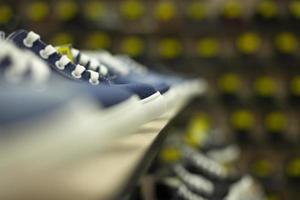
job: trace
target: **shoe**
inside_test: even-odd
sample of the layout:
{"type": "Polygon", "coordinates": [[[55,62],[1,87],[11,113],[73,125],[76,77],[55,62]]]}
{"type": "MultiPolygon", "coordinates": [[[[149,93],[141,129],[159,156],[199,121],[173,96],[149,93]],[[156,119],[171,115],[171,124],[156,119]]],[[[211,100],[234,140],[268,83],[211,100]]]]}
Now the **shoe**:
{"type": "Polygon", "coordinates": [[[195,94],[199,92],[203,92],[201,88],[204,87],[199,85],[204,84],[201,80],[202,79],[196,79],[182,76],[169,71],[165,72],[158,72],[149,70],[146,66],[138,62],[126,55],[116,55],[115,58],[124,63],[127,68],[133,70],[134,70],[139,73],[147,73],[153,78],[160,79],[160,81],[164,80],[163,81],[170,86],[173,86],[177,84],[181,84],[185,82],[190,83],[191,86],[193,84],[191,83],[196,83],[195,86],[197,85],[199,90],[194,90],[195,94]]]}
{"type": "MultiPolygon", "coordinates": [[[[92,63],[97,63],[98,61],[98,66],[102,64],[106,66],[108,70],[108,73],[113,77],[112,81],[117,84],[125,84],[132,83],[147,84],[152,86],[158,91],[162,94],[165,94],[171,88],[165,82],[160,80],[152,81],[144,77],[138,76],[136,75],[138,74],[133,71],[129,71],[125,64],[109,53],[107,52],[102,51],[92,52],[86,52],[82,53],[75,49],[73,49],[72,52],[75,59],[75,60],[84,65],[88,65],[92,63]]],[[[98,67],[86,66],[92,68],[97,71],[101,71],[101,67],[98,67]]]]}
{"type": "Polygon", "coordinates": [[[226,185],[230,185],[240,180],[241,176],[235,172],[233,173],[229,172],[224,166],[215,161],[211,159],[205,155],[192,148],[187,146],[183,146],[182,149],[182,159],[184,163],[184,165],[189,171],[193,173],[198,174],[216,183],[224,184],[226,185]]]}
{"type": "MultiPolygon", "coordinates": [[[[118,74],[116,81],[124,82],[129,81],[140,82],[149,84],[160,90],[166,99],[170,108],[180,104],[185,104],[188,100],[194,96],[192,89],[195,89],[195,83],[200,83],[197,81],[187,81],[181,78],[168,75],[164,75],[157,73],[149,71],[146,67],[138,63],[129,57],[122,55],[112,56],[109,52],[103,51],[97,51],[93,52],[85,52],[90,56],[98,60],[104,64],[108,65],[114,73],[118,74]]],[[[200,85],[203,89],[203,84],[200,85]]],[[[202,89],[201,90],[199,87],[200,94],[202,89]]]]}
{"type": "Polygon", "coordinates": [[[50,45],[46,45],[43,41],[40,40],[40,36],[33,32],[29,32],[22,30],[12,33],[7,39],[10,41],[14,42],[18,47],[23,49],[27,49],[33,52],[42,59],[47,62],[51,69],[55,71],[59,74],[70,79],[75,80],[78,82],[86,82],[94,86],[97,85],[99,88],[99,84],[104,86],[108,86],[111,88],[117,88],[122,89],[139,96],[145,110],[141,112],[145,115],[141,118],[143,118],[147,121],[157,118],[162,112],[163,108],[165,107],[163,99],[159,93],[155,89],[148,85],[142,84],[111,84],[110,81],[105,73],[99,73],[92,70],[87,69],[83,66],[79,64],[75,64],[71,62],[69,58],[65,55],[60,55],[54,47],[50,45]]]}
{"type": "Polygon", "coordinates": [[[110,77],[110,81],[114,84],[121,85],[135,85],[140,86],[138,85],[146,86],[150,86],[154,88],[158,92],[150,98],[143,98],[142,102],[148,107],[147,112],[150,115],[157,116],[158,113],[162,114],[167,111],[167,104],[165,96],[160,94],[165,94],[169,90],[168,86],[164,84],[159,82],[155,83],[151,83],[143,81],[138,81],[133,78],[128,77],[130,76],[125,76],[122,70],[116,70],[116,63],[118,66],[118,62],[112,56],[108,55],[103,57],[103,61],[100,53],[101,59],[96,59],[96,57],[91,56],[80,51],[76,49],[72,48],[71,52],[75,63],[80,64],[91,70],[99,72],[99,73],[104,72],[110,77]]]}
{"type": "Polygon", "coordinates": [[[176,107],[176,102],[179,102],[181,95],[177,95],[174,88],[170,88],[170,85],[166,83],[163,79],[154,78],[149,75],[146,71],[136,68],[128,67],[126,63],[114,56],[107,52],[103,51],[83,51],[85,52],[80,54],[74,50],[75,57],[79,58],[88,56],[99,62],[104,65],[109,69],[109,73],[113,76],[113,81],[119,83],[139,83],[148,84],[152,86],[161,93],[164,97],[167,107],[167,111],[175,107],[176,107]]]}
{"type": "Polygon", "coordinates": [[[121,62],[123,66],[135,76],[135,77],[139,77],[140,80],[144,80],[150,83],[160,82],[164,83],[172,89],[165,95],[169,100],[170,104],[173,106],[177,104],[181,107],[187,102],[194,97],[202,94],[206,90],[207,84],[202,79],[197,79],[183,78],[174,74],[168,73],[160,73],[153,71],[148,70],[147,67],[137,62],[129,57],[125,55],[118,55],[114,57],[121,62]]]}
{"type": "MultiPolygon", "coordinates": [[[[8,82],[12,82],[22,84],[26,82],[33,85],[46,84],[51,84],[57,82],[57,81],[63,84],[65,80],[50,71],[51,69],[44,61],[31,52],[24,49],[19,49],[13,44],[6,41],[0,41],[2,47],[0,53],[0,64],[1,62],[0,75],[8,82]]],[[[71,82],[78,87],[78,92],[83,91],[88,91],[90,95],[97,99],[101,107],[108,108],[124,102],[134,96],[130,93],[125,91],[120,88],[114,87],[110,87],[109,85],[105,85],[97,87],[92,87],[87,84],[82,84],[82,82],[71,82]]],[[[71,83],[69,80],[69,84],[71,83]]]]}
{"type": "MultiPolygon", "coordinates": [[[[0,41],[1,46],[0,55],[1,70],[0,79],[7,82],[0,84],[1,86],[5,86],[0,96],[2,100],[10,95],[9,91],[13,91],[15,87],[25,87],[17,91],[24,91],[17,93],[0,105],[2,109],[1,114],[3,124],[13,124],[8,128],[0,125],[1,133],[5,133],[5,135],[18,135],[30,144],[19,151],[12,149],[15,147],[22,146],[23,142],[17,138],[15,142],[11,142],[7,145],[3,144],[2,152],[6,152],[1,155],[10,155],[10,151],[15,152],[14,156],[10,156],[9,160],[22,160],[26,163],[26,158],[33,158],[43,160],[49,153],[52,158],[42,163],[50,163],[54,164],[64,160],[79,158],[90,153],[93,150],[99,150],[111,139],[117,136],[127,134],[140,127],[146,120],[143,113],[144,107],[139,98],[126,91],[116,87],[106,86],[100,86],[96,87],[59,78],[54,75],[56,73],[45,73],[42,79],[38,77],[40,71],[49,70],[49,66],[44,63],[37,57],[33,54],[28,60],[28,53],[15,47],[14,45],[5,41],[0,41]],[[70,93],[74,94],[64,103],[68,104],[58,108],[64,107],[68,108],[71,103],[77,99],[87,98],[92,100],[81,102],[83,103],[77,105],[78,109],[72,105],[74,116],[65,115],[66,119],[62,122],[51,119],[32,121],[26,127],[22,128],[11,122],[18,122],[18,119],[26,119],[32,116],[36,119],[44,118],[39,113],[44,114],[48,116],[46,112],[37,112],[35,108],[40,104],[47,106],[48,101],[47,96],[51,102],[51,95],[63,96],[70,93]],[[36,77],[36,80],[49,80],[48,84],[42,82],[42,84],[30,82],[31,77],[36,77]],[[32,104],[30,104],[30,99],[22,105],[22,95],[28,99],[32,98],[32,104]],[[35,66],[31,66],[33,59],[37,59],[39,65],[35,66]],[[9,84],[11,79],[20,81],[17,84],[9,84]],[[53,157],[53,151],[65,152],[61,154],[57,152],[57,156],[53,157]],[[43,98],[34,99],[40,93],[43,98]],[[35,71],[35,67],[40,67],[39,71],[35,71]],[[68,123],[74,118],[75,123],[68,123]],[[22,81],[27,77],[28,83],[22,81]],[[15,97],[18,101],[12,101],[15,97]],[[126,115],[120,115],[120,113],[126,113],[126,115]],[[54,146],[54,150],[49,148],[54,146]],[[6,73],[11,71],[15,73],[6,73]],[[15,59],[23,61],[19,62],[15,59]],[[44,127],[47,131],[43,131],[44,127]],[[49,139],[44,140],[44,137],[49,139]]],[[[53,111],[57,108],[50,106],[53,111]]]]}
{"type": "Polygon", "coordinates": [[[226,194],[227,195],[235,196],[231,193],[239,193],[246,192],[248,195],[248,191],[251,191],[253,187],[258,191],[260,191],[258,184],[248,175],[240,175],[236,173],[230,173],[221,165],[198,152],[190,148],[184,148],[183,153],[183,165],[179,167],[181,171],[181,176],[187,175],[185,174],[200,176],[207,180],[214,182],[215,192],[211,193],[215,196],[221,197],[226,194]]]}
{"type": "Polygon", "coordinates": [[[259,188],[255,187],[250,188],[248,187],[251,183],[251,179],[245,178],[241,184],[233,187],[228,193],[225,197],[220,197],[216,195],[204,196],[193,191],[183,182],[180,179],[172,177],[165,177],[167,178],[160,179],[156,182],[155,189],[156,199],[161,200],[169,199],[172,200],[261,200],[265,199],[264,195],[261,192],[259,188]]]}

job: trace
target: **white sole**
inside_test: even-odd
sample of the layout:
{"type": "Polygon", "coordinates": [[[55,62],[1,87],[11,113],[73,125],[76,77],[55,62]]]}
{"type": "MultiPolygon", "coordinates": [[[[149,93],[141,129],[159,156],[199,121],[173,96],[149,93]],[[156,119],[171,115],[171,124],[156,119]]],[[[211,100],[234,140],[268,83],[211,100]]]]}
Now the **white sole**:
{"type": "Polygon", "coordinates": [[[156,93],[145,99],[141,100],[141,101],[143,105],[143,110],[144,116],[146,121],[151,121],[158,118],[162,115],[167,111],[167,105],[164,97],[158,92],[156,92],[156,93]]]}
{"type": "Polygon", "coordinates": [[[174,107],[178,108],[176,109],[178,110],[182,108],[184,106],[192,99],[197,96],[201,95],[206,92],[207,88],[207,83],[204,81],[200,79],[198,80],[186,81],[186,82],[176,85],[172,86],[173,96],[175,96],[175,102],[172,102],[174,107]]]}
{"type": "Polygon", "coordinates": [[[205,92],[206,92],[208,86],[207,85],[206,81],[205,81],[201,79],[196,79],[198,80],[194,80],[188,81],[183,84],[184,90],[185,91],[187,96],[194,97],[203,94],[205,92]]]}
{"type": "Polygon", "coordinates": [[[177,100],[178,102],[178,96],[176,90],[174,88],[170,88],[167,92],[163,94],[164,97],[167,105],[167,109],[169,110],[175,107],[176,105],[177,100]]]}

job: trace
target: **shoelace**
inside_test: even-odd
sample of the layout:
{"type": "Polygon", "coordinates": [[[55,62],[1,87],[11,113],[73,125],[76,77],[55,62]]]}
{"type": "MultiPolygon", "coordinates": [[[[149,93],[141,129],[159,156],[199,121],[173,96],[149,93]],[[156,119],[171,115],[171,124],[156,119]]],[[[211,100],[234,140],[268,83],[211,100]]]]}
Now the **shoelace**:
{"type": "Polygon", "coordinates": [[[187,147],[183,149],[184,157],[190,161],[191,161],[198,167],[202,168],[208,172],[219,177],[225,177],[227,176],[227,172],[225,168],[221,165],[213,160],[208,158],[200,153],[196,152],[195,151],[187,147]]]}
{"type": "Polygon", "coordinates": [[[206,193],[209,194],[213,193],[214,187],[213,183],[207,180],[200,176],[194,175],[190,173],[186,170],[181,165],[177,165],[174,167],[174,171],[177,176],[185,183],[191,187],[196,190],[201,190],[201,191],[206,193]]]}
{"type": "Polygon", "coordinates": [[[72,48],[71,51],[72,55],[74,56],[76,61],[80,64],[86,67],[91,70],[96,71],[103,75],[103,76],[107,76],[108,74],[108,69],[96,59],[89,56],[79,51],[78,49],[72,48]]]}
{"type": "Polygon", "coordinates": [[[12,44],[6,41],[0,41],[1,47],[0,56],[0,60],[2,60],[7,57],[11,61],[10,65],[5,68],[4,73],[5,78],[10,82],[19,83],[27,74],[29,72],[32,82],[33,83],[43,83],[47,81],[45,80],[48,80],[50,76],[50,71],[44,62],[38,58],[33,54],[30,52],[21,50],[16,47],[12,44]]]}
{"type": "Polygon", "coordinates": [[[90,57],[96,58],[98,62],[99,62],[107,66],[111,69],[117,73],[122,75],[126,75],[130,73],[130,70],[120,61],[113,56],[108,52],[104,51],[96,51],[92,52],[86,52],[86,54],[90,57]]]}
{"type": "MultiPolygon", "coordinates": [[[[73,78],[78,79],[82,78],[83,74],[88,72],[89,74],[89,82],[93,85],[97,85],[100,83],[99,78],[100,78],[100,74],[99,73],[92,70],[88,70],[83,66],[79,64],[77,64],[74,69],[71,73],[71,74],[73,78]]],[[[24,46],[28,48],[32,48],[35,42],[39,40],[40,40],[40,36],[32,31],[30,31],[24,39],[23,42],[24,46]]],[[[46,60],[51,56],[55,54],[59,55],[59,54],[55,48],[51,45],[47,45],[44,49],[42,49],[39,53],[42,58],[46,60]]],[[[59,60],[55,62],[56,69],[63,70],[71,63],[72,63],[70,59],[67,56],[63,55],[64,56],[60,56],[59,60]]]]}
{"type": "Polygon", "coordinates": [[[206,200],[206,199],[200,196],[193,193],[184,185],[182,185],[182,187],[181,185],[177,191],[177,195],[186,200],[206,200]]]}
{"type": "Polygon", "coordinates": [[[234,161],[239,158],[240,153],[240,149],[236,146],[230,145],[232,146],[225,147],[225,149],[219,150],[212,150],[208,151],[206,155],[210,158],[211,158],[216,161],[220,163],[229,163],[234,161]]]}
{"type": "Polygon", "coordinates": [[[137,62],[133,59],[125,55],[120,55],[115,57],[117,58],[117,59],[123,63],[123,65],[124,65],[132,71],[136,72],[137,73],[143,74],[147,73],[148,70],[147,67],[137,62]]]}

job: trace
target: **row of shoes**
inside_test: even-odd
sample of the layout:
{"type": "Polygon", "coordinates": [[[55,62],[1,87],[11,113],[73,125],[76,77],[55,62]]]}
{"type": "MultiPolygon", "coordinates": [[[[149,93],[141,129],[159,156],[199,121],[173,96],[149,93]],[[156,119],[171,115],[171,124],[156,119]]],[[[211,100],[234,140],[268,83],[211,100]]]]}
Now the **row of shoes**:
{"type": "Polygon", "coordinates": [[[260,185],[251,175],[245,174],[238,170],[235,163],[237,163],[240,158],[240,148],[233,144],[220,144],[208,142],[204,143],[201,148],[193,146],[178,140],[177,142],[172,141],[172,144],[168,144],[165,148],[171,148],[169,146],[173,146],[172,148],[176,148],[180,155],[174,160],[160,159],[159,166],[154,174],[155,184],[155,193],[156,199],[161,200],[169,199],[174,200],[260,200],[265,199],[264,194],[260,185]]]}
{"type": "Polygon", "coordinates": [[[38,160],[34,167],[55,166],[63,161],[77,159],[102,148],[110,138],[130,133],[150,121],[163,117],[169,112],[180,108],[192,98],[204,92],[206,88],[204,80],[193,78],[184,78],[177,75],[157,72],[149,69],[127,56],[123,55],[113,55],[104,50],[92,51],[80,51],[70,45],[55,47],[42,41],[40,36],[32,31],[19,30],[6,37],[4,33],[0,34],[0,163],[0,171],[22,164],[38,160]]]}

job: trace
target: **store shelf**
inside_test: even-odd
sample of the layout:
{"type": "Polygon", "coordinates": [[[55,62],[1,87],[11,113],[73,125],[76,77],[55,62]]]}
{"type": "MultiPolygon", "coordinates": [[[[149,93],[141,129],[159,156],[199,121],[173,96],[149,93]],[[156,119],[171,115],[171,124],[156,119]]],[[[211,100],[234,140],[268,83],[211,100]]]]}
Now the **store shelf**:
{"type": "Polygon", "coordinates": [[[79,163],[75,163],[51,173],[45,173],[41,172],[38,176],[36,172],[34,176],[28,172],[26,177],[18,177],[19,183],[8,184],[0,193],[0,199],[2,194],[6,194],[2,198],[9,199],[30,199],[34,198],[47,199],[54,199],[91,200],[121,199],[126,197],[136,184],[139,179],[144,173],[157,153],[166,135],[165,131],[162,131],[175,115],[174,111],[157,120],[147,123],[134,133],[114,140],[105,149],[93,156],[79,163]]]}

